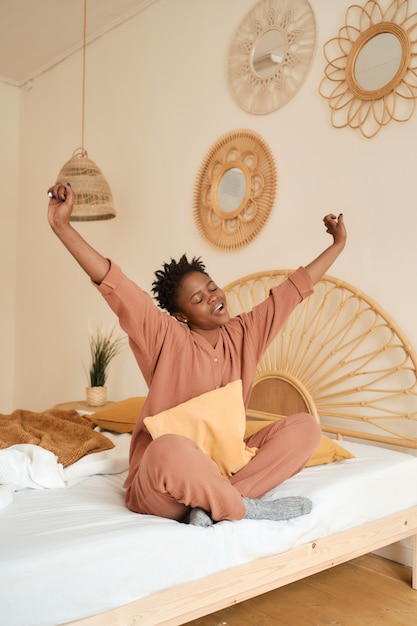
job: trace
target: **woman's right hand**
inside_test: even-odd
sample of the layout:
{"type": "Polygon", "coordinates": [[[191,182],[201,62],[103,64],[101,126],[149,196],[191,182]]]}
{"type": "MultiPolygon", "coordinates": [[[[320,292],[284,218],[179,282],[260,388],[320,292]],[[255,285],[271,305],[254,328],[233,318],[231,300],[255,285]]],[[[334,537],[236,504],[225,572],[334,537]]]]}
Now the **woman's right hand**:
{"type": "Polygon", "coordinates": [[[74,193],[69,183],[66,185],[56,184],[48,189],[48,194],[50,198],[48,208],[48,221],[53,231],[87,274],[89,275],[93,282],[100,284],[110,268],[110,261],[104,257],[88,244],[80,234],[69,223],[74,204],[74,193]]]}
{"type": "Polygon", "coordinates": [[[74,193],[69,182],[65,185],[57,183],[48,189],[49,202],[48,209],[48,220],[51,227],[55,230],[64,225],[68,225],[69,223],[74,204],[74,193]]]}

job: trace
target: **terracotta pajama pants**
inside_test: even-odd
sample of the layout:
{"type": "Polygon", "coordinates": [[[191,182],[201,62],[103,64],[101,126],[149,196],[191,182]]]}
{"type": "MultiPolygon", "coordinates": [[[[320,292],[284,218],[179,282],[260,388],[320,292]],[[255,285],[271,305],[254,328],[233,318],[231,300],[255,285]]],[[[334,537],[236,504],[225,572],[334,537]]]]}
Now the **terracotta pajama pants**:
{"type": "Polygon", "coordinates": [[[130,487],[127,499],[128,507],[135,512],[156,515],[181,521],[192,508],[199,507],[210,513],[213,520],[238,520],[243,518],[246,512],[242,497],[258,498],[302,469],[317,448],[321,434],[320,428],[311,415],[301,413],[290,416],[262,429],[246,440],[247,446],[259,448],[257,454],[238,472],[229,478],[222,475],[217,466],[192,440],[182,436],[167,434],[153,440],[146,449],[138,471],[130,487]]]}

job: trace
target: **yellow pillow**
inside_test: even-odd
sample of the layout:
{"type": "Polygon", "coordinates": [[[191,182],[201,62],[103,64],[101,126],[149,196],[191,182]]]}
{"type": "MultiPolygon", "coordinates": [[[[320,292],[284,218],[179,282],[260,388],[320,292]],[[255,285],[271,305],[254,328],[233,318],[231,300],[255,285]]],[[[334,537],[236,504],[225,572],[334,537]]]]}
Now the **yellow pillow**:
{"type": "MultiPolygon", "coordinates": [[[[352,454],[327,436],[323,434],[322,435],[320,442],[313,455],[307,463],[306,467],[330,463],[355,457],[352,454]]],[[[262,428],[275,422],[275,420],[248,420],[246,426],[244,438],[247,438],[262,428]]]]}
{"type": "Polygon", "coordinates": [[[318,446],[313,455],[307,463],[306,467],[330,463],[352,458],[355,456],[345,449],[334,440],[323,434],[318,446]]]}
{"type": "Polygon", "coordinates": [[[196,442],[199,447],[215,461],[223,475],[230,476],[238,471],[251,460],[256,453],[257,448],[248,448],[243,441],[244,437],[246,419],[242,391],[242,380],[236,380],[223,387],[210,391],[170,409],[145,418],[144,422],[153,439],[165,434],[176,434],[185,436],[196,442]]]}
{"type": "Polygon", "coordinates": [[[108,430],[121,433],[132,432],[138,419],[147,396],[143,397],[132,397],[118,402],[114,402],[108,406],[95,412],[88,416],[91,421],[102,428],[108,430]]]}

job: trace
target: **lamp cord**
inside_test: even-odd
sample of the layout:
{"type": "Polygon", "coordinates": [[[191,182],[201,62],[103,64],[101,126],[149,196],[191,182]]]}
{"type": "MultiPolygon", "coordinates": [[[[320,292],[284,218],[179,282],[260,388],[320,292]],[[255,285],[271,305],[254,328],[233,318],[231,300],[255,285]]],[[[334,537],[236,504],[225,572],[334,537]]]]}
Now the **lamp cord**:
{"type": "Polygon", "coordinates": [[[87,4],[87,0],[84,0],[84,13],[83,20],[84,18],[83,33],[83,60],[82,83],[82,154],[84,155],[85,150],[84,149],[85,113],[85,93],[86,71],[86,22],[87,4]]]}

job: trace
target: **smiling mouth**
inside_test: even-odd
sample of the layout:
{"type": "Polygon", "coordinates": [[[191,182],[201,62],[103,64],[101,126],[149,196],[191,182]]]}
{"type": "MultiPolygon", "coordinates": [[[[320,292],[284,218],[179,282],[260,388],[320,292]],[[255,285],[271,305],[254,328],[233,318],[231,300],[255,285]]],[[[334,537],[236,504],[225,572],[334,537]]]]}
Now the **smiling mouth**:
{"type": "Polygon", "coordinates": [[[212,314],[216,314],[220,312],[224,309],[224,305],[221,303],[219,303],[214,309],[212,312],[212,314]]]}

